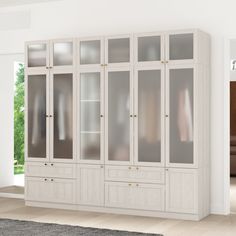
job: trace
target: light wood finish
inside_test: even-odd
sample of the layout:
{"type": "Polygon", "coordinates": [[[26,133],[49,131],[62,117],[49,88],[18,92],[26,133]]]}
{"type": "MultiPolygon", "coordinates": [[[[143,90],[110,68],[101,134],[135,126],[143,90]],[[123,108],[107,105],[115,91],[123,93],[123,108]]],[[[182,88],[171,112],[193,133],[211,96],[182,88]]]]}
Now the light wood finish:
{"type": "Polygon", "coordinates": [[[229,216],[222,216],[212,215],[201,221],[197,222],[178,220],[171,220],[159,218],[142,217],[118,215],[111,214],[93,213],[88,212],[63,210],[37,208],[31,207],[26,207],[23,200],[0,198],[0,218],[6,218],[24,220],[28,220],[40,222],[64,224],[77,225],[87,227],[105,228],[122,230],[135,231],[146,233],[160,233],[166,236],[223,236],[235,236],[236,228],[236,213],[229,216]]]}

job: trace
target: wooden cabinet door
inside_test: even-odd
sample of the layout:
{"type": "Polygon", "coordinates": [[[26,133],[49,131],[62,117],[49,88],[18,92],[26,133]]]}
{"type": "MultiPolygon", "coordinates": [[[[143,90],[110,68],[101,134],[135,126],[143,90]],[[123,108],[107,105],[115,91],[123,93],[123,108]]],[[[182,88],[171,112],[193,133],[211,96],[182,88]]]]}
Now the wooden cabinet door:
{"type": "Polygon", "coordinates": [[[104,166],[102,165],[80,165],[79,167],[78,188],[78,203],[82,205],[104,206],[104,166]]]}
{"type": "Polygon", "coordinates": [[[142,184],[132,183],[110,182],[106,182],[105,187],[105,203],[107,207],[114,207],[130,209],[151,210],[164,211],[164,185],[142,184]]]}
{"type": "Polygon", "coordinates": [[[197,174],[198,176],[197,170],[193,169],[185,169],[169,168],[166,172],[166,210],[169,212],[181,213],[185,213],[196,214],[197,212],[197,198],[198,194],[197,181],[197,174]]]}

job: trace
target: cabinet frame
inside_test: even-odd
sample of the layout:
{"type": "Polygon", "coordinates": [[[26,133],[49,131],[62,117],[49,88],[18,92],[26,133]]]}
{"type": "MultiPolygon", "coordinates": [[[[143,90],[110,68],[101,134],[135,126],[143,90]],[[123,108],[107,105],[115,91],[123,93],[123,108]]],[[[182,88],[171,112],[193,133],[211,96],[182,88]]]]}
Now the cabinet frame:
{"type": "Polygon", "coordinates": [[[108,143],[108,102],[109,104],[108,97],[108,76],[109,72],[129,72],[130,74],[129,80],[130,84],[130,115],[134,116],[133,115],[133,70],[132,66],[128,66],[124,67],[106,67],[105,70],[105,164],[114,165],[114,164],[121,165],[131,165],[134,163],[133,152],[134,137],[133,134],[133,120],[134,118],[129,117],[130,131],[129,135],[130,139],[130,160],[128,161],[113,161],[109,160],[109,156],[108,149],[109,148],[108,143]]]}
{"type": "Polygon", "coordinates": [[[165,147],[166,149],[165,153],[166,161],[166,167],[185,168],[197,168],[198,166],[198,152],[197,148],[198,144],[198,119],[197,121],[198,113],[197,109],[198,105],[198,99],[197,95],[198,91],[197,86],[198,88],[197,75],[197,68],[195,64],[190,64],[180,65],[175,64],[171,65],[167,65],[166,68],[166,91],[165,89],[166,95],[166,105],[165,103],[166,114],[165,131],[166,129],[165,136],[165,143],[166,143],[165,147]],[[169,131],[170,133],[170,122],[169,124],[170,118],[169,109],[170,97],[170,93],[169,89],[170,83],[170,70],[173,69],[193,69],[193,111],[194,109],[193,116],[193,162],[192,164],[188,163],[171,163],[170,160],[169,151],[170,145],[169,141],[170,139],[169,131]]]}
{"type": "Polygon", "coordinates": [[[76,84],[75,69],[71,69],[70,67],[64,68],[66,67],[57,67],[50,70],[50,113],[53,117],[50,120],[50,148],[51,146],[50,155],[50,161],[54,162],[69,163],[73,162],[72,163],[76,162],[76,140],[77,136],[76,131],[76,92],[77,94],[76,88],[76,84]],[[58,75],[60,74],[71,74],[72,76],[72,88],[73,96],[72,94],[73,106],[73,115],[72,113],[73,121],[73,140],[72,149],[73,147],[72,154],[72,159],[62,158],[54,158],[54,153],[53,149],[54,149],[53,145],[54,137],[54,109],[53,105],[54,97],[54,84],[53,86],[54,80],[54,75],[58,75]]]}
{"type": "Polygon", "coordinates": [[[100,36],[101,37],[97,36],[99,37],[89,37],[79,38],[77,41],[78,46],[77,49],[77,57],[78,61],[77,62],[78,68],[84,70],[93,68],[98,67],[96,68],[101,68],[103,65],[105,61],[105,44],[104,37],[100,36]],[[80,64],[80,52],[81,48],[80,44],[81,42],[85,42],[87,41],[100,41],[100,63],[96,64],[80,64]]]}
{"type": "Polygon", "coordinates": [[[163,64],[154,65],[153,66],[151,62],[151,65],[146,64],[146,66],[142,66],[142,65],[135,66],[134,73],[134,114],[138,116],[134,118],[134,163],[135,165],[146,166],[153,166],[162,167],[164,166],[165,154],[165,95],[164,97],[165,91],[165,69],[163,64]],[[161,73],[161,89],[160,87],[161,95],[161,112],[160,116],[161,122],[161,161],[159,162],[140,162],[138,159],[138,145],[139,147],[138,141],[139,137],[138,136],[139,132],[138,121],[139,117],[138,112],[139,101],[138,100],[138,87],[139,89],[138,80],[138,72],[141,71],[150,71],[152,70],[159,70],[161,73]]]}
{"type": "Polygon", "coordinates": [[[105,130],[105,122],[104,117],[105,119],[104,99],[104,92],[105,94],[104,87],[104,68],[99,65],[97,66],[89,66],[81,67],[77,72],[77,115],[78,113],[77,120],[77,135],[78,139],[77,146],[78,154],[77,152],[78,159],[78,163],[89,164],[104,164],[104,158],[105,130]],[[81,118],[80,107],[81,109],[80,100],[80,80],[81,76],[79,75],[82,73],[100,73],[100,123],[100,160],[91,160],[81,159],[81,150],[80,133],[81,129],[80,124],[81,118]],[[103,117],[101,117],[102,114],[103,117]]]}
{"type": "Polygon", "coordinates": [[[152,32],[148,33],[143,33],[135,34],[134,37],[134,64],[137,66],[160,66],[162,65],[166,55],[165,54],[165,36],[164,32],[152,32]],[[138,61],[138,39],[141,37],[150,37],[153,36],[159,36],[160,38],[160,60],[158,61],[138,61]]]}
{"type": "Polygon", "coordinates": [[[109,69],[110,66],[111,67],[127,67],[132,65],[133,63],[133,35],[131,34],[123,34],[125,35],[121,35],[107,36],[105,38],[105,63],[109,69]],[[129,50],[130,56],[130,61],[128,62],[113,63],[109,63],[108,60],[108,41],[111,39],[125,39],[123,38],[128,38],[130,43],[130,52],[129,50]]]}
{"type": "Polygon", "coordinates": [[[49,82],[50,75],[49,77],[49,72],[46,68],[42,69],[43,68],[39,68],[27,69],[26,67],[25,72],[25,96],[24,100],[25,104],[25,125],[24,129],[25,133],[24,139],[25,143],[25,161],[39,161],[48,162],[50,158],[50,140],[49,136],[50,132],[50,121],[49,117],[45,117],[46,121],[46,157],[30,157],[28,154],[28,80],[29,76],[40,75],[45,75],[46,77],[46,116],[49,116],[50,112],[49,107],[50,102],[49,95],[49,86],[50,80],[49,82]]]}

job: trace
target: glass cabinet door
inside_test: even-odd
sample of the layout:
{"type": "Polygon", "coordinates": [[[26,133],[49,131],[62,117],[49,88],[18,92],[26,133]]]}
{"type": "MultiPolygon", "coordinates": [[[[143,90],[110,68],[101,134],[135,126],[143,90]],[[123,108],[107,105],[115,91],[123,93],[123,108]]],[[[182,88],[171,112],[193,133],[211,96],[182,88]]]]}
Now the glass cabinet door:
{"type": "Polygon", "coordinates": [[[161,163],[162,137],[162,108],[162,97],[162,71],[159,69],[154,69],[150,70],[137,70],[138,96],[138,112],[137,117],[138,127],[138,151],[138,162],[149,163],[155,164],[156,163],[161,163]]]}
{"type": "Polygon", "coordinates": [[[137,53],[137,61],[139,62],[143,62],[160,61],[161,59],[161,36],[157,36],[153,35],[151,36],[143,36],[137,37],[137,49],[136,47],[137,53]]]}
{"type": "Polygon", "coordinates": [[[54,66],[72,66],[73,64],[73,56],[74,52],[73,47],[73,41],[70,41],[66,42],[53,42],[52,45],[52,58],[50,59],[54,60],[50,63],[54,66]]]}
{"type": "Polygon", "coordinates": [[[131,59],[131,44],[129,36],[124,38],[108,38],[107,41],[107,48],[106,63],[111,64],[113,64],[118,63],[119,65],[122,63],[130,63],[131,59]]]}
{"type": "Polygon", "coordinates": [[[106,138],[108,143],[107,148],[107,157],[108,161],[113,161],[126,162],[126,163],[130,161],[130,152],[131,146],[130,142],[131,126],[131,120],[130,116],[131,112],[131,100],[130,91],[131,83],[130,85],[131,78],[130,71],[107,71],[107,95],[106,102],[108,103],[107,107],[108,111],[107,118],[108,119],[107,136],[106,138]]]}
{"type": "Polygon", "coordinates": [[[53,77],[53,143],[53,159],[73,159],[73,131],[74,133],[73,124],[73,120],[74,122],[73,115],[73,74],[54,74],[53,77]]]}
{"type": "Polygon", "coordinates": [[[194,99],[193,101],[194,92],[194,72],[193,68],[179,68],[177,69],[170,69],[169,72],[169,136],[169,164],[194,164],[193,148],[194,140],[194,123],[193,125],[194,117],[194,99]]]}
{"type": "Polygon", "coordinates": [[[42,158],[47,159],[47,118],[47,98],[46,100],[47,94],[46,90],[47,88],[47,75],[28,75],[27,80],[27,133],[27,147],[28,151],[27,158],[42,158]]]}
{"type": "Polygon", "coordinates": [[[82,65],[93,65],[100,64],[102,63],[101,58],[101,47],[102,49],[101,40],[88,40],[80,41],[79,46],[79,64],[82,65]]]}
{"type": "Polygon", "coordinates": [[[186,33],[182,34],[173,34],[169,35],[169,54],[168,56],[169,60],[193,60],[194,56],[194,34],[192,33],[186,33]]]}
{"type": "Polygon", "coordinates": [[[79,101],[80,113],[80,139],[79,137],[80,143],[80,160],[99,161],[101,158],[101,120],[100,122],[101,116],[101,97],[100,93],[101,87],[101,72],[81,72],[80,75],[80,87],[79,85],[80,91],[79,101]]]}
{"type": "Polygon", "coordinates": [[[44,43],[36,43],[28,44],[27,47],[27,65],[25,66],[32,67],[46,67],[47,65],[47,47],[48,47],[46,42],[44,43]]]}

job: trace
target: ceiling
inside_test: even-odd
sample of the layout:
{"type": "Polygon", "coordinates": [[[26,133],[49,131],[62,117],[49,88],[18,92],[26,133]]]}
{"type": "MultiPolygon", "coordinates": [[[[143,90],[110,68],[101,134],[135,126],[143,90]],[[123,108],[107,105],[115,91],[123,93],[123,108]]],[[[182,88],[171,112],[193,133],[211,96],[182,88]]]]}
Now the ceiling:
{"type": "Polygon", "coordinates": [[[39,3],[43,2],[58,1],[60,0],[0,0],[0,7],[4,7],[15,6],[27,4],[39,3]]]}

